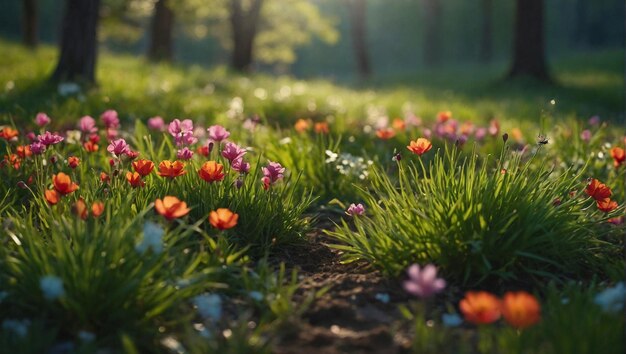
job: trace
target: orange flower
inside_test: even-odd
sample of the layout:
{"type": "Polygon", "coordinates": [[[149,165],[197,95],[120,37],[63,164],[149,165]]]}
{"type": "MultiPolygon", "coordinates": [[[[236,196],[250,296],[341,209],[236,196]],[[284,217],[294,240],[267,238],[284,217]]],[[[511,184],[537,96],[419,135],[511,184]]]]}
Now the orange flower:
{"type": "Polygon", "coordinates": [[[612,193],[609,187],[594,178],[592,178],[589,182],[585,190],[586,194],[590,196],[596,200],[596,201],[600,201],[610,197],[612,193]]]}
{"type": "Polygon", "coordinates": [[[62,195],[70,194],[79,188],[77,184],[71,181],[71,177],[62,172],[52,176],[53,181],[54,189],[62,195]]]}
{"type": "Polygon", "coordinates": [[[10,127],[2,127],[4,128],[0,129],[0,138],[4,138],[6,140],[12,140],[12,139],[17,137],[19,134],[18,130],[14,129],[10,127]]]}
{"type": "Polygon", "coordinates": [[[176,197],[172,196],[165,196],[162,201],[160,198],[155,201],[155,208],[158,213],[163,216],[167,219],[170,220],[181,217],[189,213],[190,210],[185,202],[181,201],[176,197]]]}
{"type": "Polygon", "coordinates": [[[72,208],[73,213],[80,217],[82,220],[86,220],[88,216],[88,210],[87,206],[85,202],[82,198],[79,198],[74,204],[72,208]]]}
{"type": "Polygon", "coordinates": [[[609,198],[606,198],[602,200],[597,200],[596,202],[598,209],[606,213],[610,212],[617,208],[618,206],[617,202],[613,201],[609,198]]]}
{"type": "Polygon", "coordinates": [[[140,159],[133,162],[132,163],[133,168],[137,173],[143,177],[144,177],[150,174],[154,168],[154,164],[151,160],[140,159]]]}
{"type": "Polygon", "coordinates": [[[316,133],[323,134],[328,134],[329,132],[329,126],[327,122],[316,122],[314,126],[314,129],[316,133]]]}
{"type": "Polygon", "coordinates": [[[145,185],[145,182],[141,180],[141,176],[140,174],[136,172],[132,172],[128,171],[126,174],[126,178],[129,183],[133,188],[142,187],[145,185]]]}
{"type": "Polygon", "coordinates": [[[437,113],[437,120],[439,123],[443,123],[449,120],[452,116],[452,112],[450,111],[442,111],[437,113]]]}
{"type": "Polygon", "coordinates": [[[220,181],[224,179],[223,166],[215,161],[208,161],[203,164],[198,172],[199,176],[204,180],[210,183],[216,181],[220,181]]]}
{"type": "Polygon", "coordinates": [[[237,223],[239,215],[233,212],[226,208],[219,208],[215,211],[211,211],[209,217],[210,224],[217,229],[222,230],[233,228],[237,223]]]}
{"type": "Polygon", "coordinates": [[[101,172],[100,177],[101,182],[103,183],[107,183],[111,180],[110,179],[109,175],[104,172],[101,172]]]}
{"type": "Polygon", "coordinates": [[[184,170],[185,164],[180,161],[176,161],[172,162],[168,160],[164,160],[159,165],[159,170],[157,174],[162,177],[174,178],[185,174],[187,172],[184,170]]]}
{"type": "Polygon", "coordinates": [[[98,151],[99,147],[98,145],[90,140],[91,141],[88,141],[83,144],[84,149],[88,152],[94,152],[98,151]]]}
{"type": "Polygon", "coordinates": [[[21,159],[15,154],[10,154],[9,156],[5,155],[4,159],[5,161],[4,163],[6,164],[7,163],[11,165],[15,169],[19,169],[21,165],[21,159]]]}
{"type": "Polygon", "coordinates": [[[626,161],[626,153],[624,149],[617,147],[613,147],[610,151],[612,157],[613,157],[614,161],[614,165],[616,168],[618,167],[626,161]]]}
{"type": "Polygon", "coordinates": [[[97,218],[104,212],[105,206],[103,202],[97,201],[98,202],[94,202],[91,207],[92,215],[96,218],[97,218]]]}
{"type": "Polygon", "coordinates": [[[392,122],[392,127],[397,130],[401,131],[406,129],[406,124],[404,120],[399,118],[395,118],[392,122]]]}
{"type": "Polygon", "coordinates": [[[68,166],[71,168],[75,168],[80,164],[80,160],[78,157],[74,156],[70,156],[68,159],[68,166]]]}
{"type": "Polygon", "coordinates": [[[420,156],[429,151],[432,147],[432,145],[430,141],[424,138],[418,138],[418,139],[414,141],[410,141],[410,145],[406,147],[411,151],[411,152],[420,156]]]}
{"type": "Polygon", "coordinates": [[[22,158],[24,158],[32,156],[32,152],[30,146],[28,145],[21,145],[23,146],[18,146],[16,149],[17,155],[22,158]]]}
{"type": "Polygon", "coordinates": [[[55,190],[46,190],[44,193],[45,198],[47,202],[51,205],[55,205],[59,202],[60,198],[60,197],[59,193],[55,190]]]}
{"type": "Polygon", "coordinates": [[[540,314],[541,308],[539,303],[535,297],[527,292],[522,291],[520,292],[507,292],[504,296],[502,302],[502,314],[507,323],[516,328],[525,328],[537,323],[540,319],[540,314]]]}
{"type": "Polygon", "coordinates": [[[376,134],[378,138],[385,140],[389,139],[395,136],[395,134],[396,134],[394,130],[390,128],[381,128],[376,131],[376,134]]]}
{"type": "Polygon", "coordinates": [[[309,130],[310,129],[311,123],[309,120],[303,119],[298,119],[294,125],[294,129],[299,133],[302,133],[309,130]]]}
{"type": "Polygon", "coordinates": [[[494,322],[499,319],[501,314],[500,310],[501,306],[500,301],[496,296],[484,291],[476,292],[469,291],[466,294],[464,299],[460,301],[460,309],[467,321],[476,324],[486,324],[494,322]]]}

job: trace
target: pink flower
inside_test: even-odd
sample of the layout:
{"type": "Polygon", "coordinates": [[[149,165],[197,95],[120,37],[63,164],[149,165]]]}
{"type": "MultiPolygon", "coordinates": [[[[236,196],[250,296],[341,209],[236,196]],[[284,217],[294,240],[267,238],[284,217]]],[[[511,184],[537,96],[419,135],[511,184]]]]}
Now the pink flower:
{"type": "Polygon", "coordinates": [[[149,118],[147,124],[148,128],[152,130],[163,131],[165,127],[165,124],[163,118],[159,116],[154,116],[156,117],[149,118]]]}
{"type": "Polygon", "coordinates": [[[223,126],[219,125],[212,125],[214,126],[210,126],[207,130],[209,134],[209,139],[214,140],[212,141],[220,142],[229,137],[231,133],[227,131],[223,126]]]}
{"type": "Polygon", "coordinates": [[[431,264],[426,265],[422,270],[419,265],[414,264],[408,268],[409,279],[404,282],[403,286],[406,291],[411,294],[423,298],[428,298],[444,289],[446,285],[445,279],[437,278],[437,270],[435,266],[431,264]]]}
{"type": "Polygon", "coordinates": [[[33,132],[28,132],[26,135],[27,139],[32,143],[32,142],[36,142],[37,141],[37,137],[35,133],[33,132]]]}
{"type": "Polygon", "coordinates": [[[191,159],[193,155],[193,151],[192,151],[186,147],[184,147],[184,148],[177,151],[177,158],[181,160],[187,160],[191,159]]]}
{"type": "Polygon", "coordinates": [[[169,124],[168,129],[169,133],[174,137],[178,136],[179,135],[184,132],[192,132],[193,130],[193,124],[192,120],[188,119],[181,121],[179,119],[175,119],[169,124]]]}
{"type": "Polygon", "coordinates": [[[44,134],[38,135],[37,140],[42,144],[46,146],[53,145],[58,143],[64,140],[64,138],[59,135],[51,133],[47,130],[44,134]]]}
{"type": "Polygon", "coordinates": [[[593,126],[598,125],[600,122],[600,117],[598,115],[594,115],[589,119],[588,123],[593,126]]]}
{"type": "Polygon", "coordinates": [[[500,129],[500,125],[498,121],[494,119],[494,120],[491,121],[488,129],[488,133],[492,136],[494,136],[498,135],[500,129]]]}
{"type": "Polygon", "coordinates": [[[106,131],[107,139],[110,140],[114,140],[118,135],[118,130],[113,128],[107,128],[106,131]]]}
{"type": "Polygon", "coordinates": [[[35,120],[36,124],[40,127],[42,127],[50,123],[51,122],[51,118],[46,114],[41,112],[37,114],[35,120]]]}
{"type": "Polygon", "coordinates": [[[40,142],[36,141],[31,144],[30,145],[31,152],[36,155],[39,155],[46,151],[46,145],[45,145],[40,142]]]}
{"type": "Polygon", "coordinates": [[[108,110],[103,113],[100,117],[104,124],[106,128],[110,128],[115,129],[119,127],[119,122],[118,113],[114,110],[108,110]]]}
{"type": "Polygon", "coordinates": [[[362,215],[365,213],[365,209],[363,205],[360,203],[355,205],[354,203],[350,204],[350,205],[346,211],[346,214],[350,216],[361,215],[362,215]]]}
{"type": "Polygon", "coordinates": [[[264,189],[268,190],[267,189],[276,182],[284,177],[285,168],[281,164],[277,162],[268,161],[268,166],[261,168],[264,175],[261,180],[262,180],[264,189]]]}
{"type": "Polygon", "coordinates": [[[227,159],[232,163],[235,160],[242,157],[247,153],[246,149],[241,148],[237,145],[231,142],[227,142],[222,152],[222,156],[227,159]]]}
{"type": "Polygon", "coordinates": [[[589,142],[592,136],[592,134],[590,130],[586,129],[581,132],[580,137],[583,141],[588,142],[589,142]]]}
{"type": "Polygon", "coordinates": [[[477,141],[482,141],[485,137],[487,133],[487,129],[483,127],[479,127],[481,128],[477,128],[474,134],[475,137],[477,141]]]}
{"type": "Polygon", "coordinates": [[[131,151],[130,150],[129,146],[124,139],[119,139],[112,141],[107,148],[107,151],[119,157],[120,156],[124,154],[126,154],[131,151]]]}
{"type": "Polygon", "coordinates": [[[240,173],[248,173],[250,169],[250,164],[246,162],[243,161],[243,157],[241,157],[234,159],[231,163],[231,165],[232,169],[240,173]]]}
{"type": "Polygon", "coordinates": [[[175,137],[175,142],[177,146],[188,146],[196,143],[198,139],[194,137],[193,132],[189,131],[184,131],[179,134],[179,135],[175,137]]]}
{"type": "Polygon", "coordinates": [[[91,134],[97,132],[96,121],[90,116],[83,116],[79,121],[79,128],[82,132],[91,134]]]}

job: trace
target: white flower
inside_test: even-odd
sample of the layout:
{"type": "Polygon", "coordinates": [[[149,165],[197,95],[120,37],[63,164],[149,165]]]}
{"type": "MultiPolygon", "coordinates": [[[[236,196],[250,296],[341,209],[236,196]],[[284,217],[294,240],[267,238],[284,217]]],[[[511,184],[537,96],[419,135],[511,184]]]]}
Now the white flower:
{"type": "Polygon", "coordinates": [[[290,137],[286,137],[284,138],[280,140],[279,139],[279,144],[282,145],[290,144],[292,141],[292,139],[290,137]]]}
{"type": "Polygon", "coordinates": [[[222,301],[219,295],[213,294],[205,294],[197,296],[193,299],[193,303],[197,309],[201,316],[207,319],[219,320],[221,318],[222,310],[222,306],[221,308],[222,301]]]}
{"type": "Polygon", "coordinates": [[[600,293],[595,296],[594,302],[598,305],[602,307],[605,312],[620,312],[623,308],[626,295],[626,288],[624,282],[620,282],[613,287],[609,287],[600,293]]]}
{"type": "Polygon", "coordinates": [[[461,317],[456,313],[446,313],[442,315],[442,321],[445,327],[455,327],[460,325],[463,321],[461,317]]]}
{"type": "Polygon", "coordinates": [[[65,140],[67,143],[74,144],[80,143],[82,134],[80,130],[68,130],[66,133],[66,138],[65,140]]]}
{"type": "Polygon", "coordinates": [[[136,250],[141,253],[146,252],[148,248],[151,248],[154,253],[159,254],[162,252],[163,248],[162,238],[165,232],[159,225],[149,221],[144,224],[143,231],[143,237],[141,243],[136,246],[136,250]]]}
{"type": "Polygon", "coordinates": [[[65,293],[62,280],[58,277],[51,275],[45,275],[40,280],[40,287],[43,293],[44,297],[48,300],[55,300],[63,296],[65,293]]]}
{"type": "Polygon", "coordinates": [[[2,329],[13,332],[20,337],[25,337],[28,332],[28,328],[30,325],[30,321],[26,319],[20,320],[7,319],[2,322],[2,329]]]}

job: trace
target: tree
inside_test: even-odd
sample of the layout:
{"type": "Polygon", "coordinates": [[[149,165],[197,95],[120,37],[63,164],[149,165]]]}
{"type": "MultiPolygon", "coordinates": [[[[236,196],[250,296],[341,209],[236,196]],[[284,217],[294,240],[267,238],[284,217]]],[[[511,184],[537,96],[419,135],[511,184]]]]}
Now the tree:
{"type": "Polygon", "coordinates": [[[516,0],[516,13],[514,34],[513,62],[508,77],[526,76],[533,77],[540,80],[548,81],[549,78],[545,55],[544,16],[544,4],[543,0],[516,0]]]}
{"type": "Polygon", "coordinates": [[[72,81],[82,81],[88,83],[95,83],[95,72],[97,53],[97,28],[99,17],[100,0],[66,0],[62,28],[59,60],[55,70],[52,76],[52,80],[59,81],[67,80],[72,81]]]}
{"type": "Polygon", "coordinates": [[[480,60],[485,63],[487,63],[491,61],[493,53],[492,45],[493,29],[493,22],[492,18],[493,8],[493,0],[481,0],[482,8],[482,16],[483,14],[481,30],[480,55],[480,60]]]}
{"type": "Polygon", "coordinates": [[[23,44],[29,47],[34,48],[38,45],[38,41],[37,28],[38,30],[37,21],[38,17],[37,4],[37,0],[22,0],[22,38],[23,44]]]}
{"type": "Polygon", "coordinates": [[[173,58],[173,42],[174,12],[171,8],[168,0],[158,0],[154,6],[154,13],[152,19],[150,41],[148,52],[148,58],[154,61],[171,61],[173,58]]]}
{"type": "Polygon", "coordinates": [[[349,15],[351,26],[352,43],[359,74],[362,78],[366,78],[370,76],[371,72],[371,67],[367,48],[366,37],[366,0],[348,0],[349,15]]]}
{"type": "Polygon", "coordinates": [[[264,0],[251,0],[246,10],[243,6],[242,0],[230,0],[229,9],[229,18],[231,26],[232,34],[233,47],[231,59],[231,65],[234,70],[245,72],[250,71],[253,59],[254,42],[257,35],[259,20],[264,0]]]}
{"type": "Polygon", "coordinates": [[[442,6],[441,0],[423,0],[424,10],[423,18],[424,24],[424,35],[423,39],[424,47],[424,63],[428,66],[433,66],[439,63],[441,60],[442,43],[441,38],[441,28],[442,6]]]}

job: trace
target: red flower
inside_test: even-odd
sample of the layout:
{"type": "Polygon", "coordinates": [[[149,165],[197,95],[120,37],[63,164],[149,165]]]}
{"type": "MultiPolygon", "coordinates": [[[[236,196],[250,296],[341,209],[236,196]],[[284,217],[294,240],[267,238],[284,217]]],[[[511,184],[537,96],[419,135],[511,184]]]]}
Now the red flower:
{"type": "Polygon", "coordinates": [[[52,176],[53,181],[53,185],[55,190],[62,195],[70,194],[79,188],[77,184],[71,181],[71,177],[62,172],[52,176]]]}
{"type": "Polygon", "coordinates": [[[86,220],[88,216],[88,208],[85,202],[82,198],[79,198],[72,207],[72,209],[73,213],[80,217],[82,220],[86,220]]]}
{"type": "Polygon", "coordinates": [[[18,146],[16,149],[17,155],[22,158],[24,158],[32,156],[32,152],[30,146],[28,145],[21,145],[23,146],[18,146]]]}
{"type": "Polygon", "coordinates": [[[460,309],[467,321],[476,324],[488,324],[497,321],[501,315],[501,304],[497,297],[484,291],[477,292],[467,291],[465,298],[460,303],[460,309]]]}
{"type": "Polygon", "coordinates": [[[614,165],[616,168],[618,167],[626,161],[626,153],[624,149],[617,147],[613,147],[610,151],[612,157],[613,157],[614,161],[614,165]]]}
{"type": "Polygon", "coordinates": [[[45,198],[47,202],[51,205],[55,205],[59,202],[60,198],[60,197],[59,193],[55,190],[46,190],[44,193],[45,198]]]}
{"type": "Polygon", "coordinates": [[[174,178],[185,174],[186,172],[184,169],[185,166],[183,162],[177,161],[172,162],[168,160],[164,160],[159,165],[159,170],[157,173],[160,177],[174,178]]]}
{"type": "Polygon", "coordinates": [[[534,296],[528,293],[522,291],[520,292],[507,292],[504,296],[502,302],[502,314],[507,323],[516,328],[525,328],[535,324],[539,321],[541,317],[540,313],[541,309],[540,304],[534,296]]]}
{"type": "Polygon", "coordinates": [[[185,202],[181,201],[176,197],[172,196],[165,196],[162,201],[160,198],[155,201],[155,208],[158,213],[163,216],[167,219],[170,220],[181,217],[189,213],[190,210],[185,202]]]}
{"type": "Polygon", "coordinates": [[[408,148],[407,149],[411,151],[411,152],[420,156],[429,151],[432,147],[432,145],[430,141],[424,138],[418,138],[418,139],[414,141],[410,141],[410,145],[406,147],[408,148]]]}
{"type": "Polygon", "coordinates": [[[142,187],[145,185],[145,182],[141,180],[141,176],[139,173],[135,172],[130,172],[130,171],[126,173],[126,178],[129,183],[133,188],[142,187]]]}
{"type": "Polygon", "coordinates": [[[383,140],[387,140],[395,136],[395,134],[396,134],[394,130],[390,128],[380,128],[382,129],[378,129],[376,132],[377,137],[383,140]]]}
{"type": "Polygon", "coordinates": [[[238,219],[239,215],[233,212],[226,208],[219,208],[215,211],[211,211],[209,217],[210,224],[217,229],[222,230],[229,229],[236,226],[238,219]]]}
{"type": "Polygon", "coordinates": [[[94,202],[91,207],[92,215],[96,218],[97,218],[104,212],[105,206],[103,202],[97,201],[98,202],[94,202]]]}
{"type": "Polygon", "coordinates": [[[10,127],[4,127],[0,129],[0,138],[2,138],[8,141],[9,140],[11,140],[17,137],[19,134],[18,130],[14,129],[10,127]]]}
{"type": "Polygon", "coordinates": [[[224,179],[223,166],[215,161],[208,161],[203,164],[201,168],[198,172],[199,176],[204,180],[210,183],[216,181],[220,181],[224,179]]]}
{"type": "Polygon", "coordinates": [[[94,152],[98,151],[99,148],[97,144],[90,140],[91,141],[88,141],[83,144],[84,149],[88,152],[94,152]]]}
{"type": "Polygon", "coordinates": [[[314,129],[316,133],[321,134],[328,134],[329,132],[329,126],[327,122],[316,122],[314,125],[314,129]]]}
{"type": "Polygon", "coordinates": [[[154,168],[154,164],[151,160],[140,159],[133,162],[132,163],[133,168],[137,173],[143,177],[144,177],[150,174],[154,168]]]}
{"type": "Polygon", "coordinates": [[[439,123],[443,123],[449,120],[452,116],[452,112],[450,111],[442,111],[437,114],[437,122],[439,123]]]}
{"type": "Polygon", "coordinates": [[[78,157],[74,156],[70,156],[68,159],[68,166],[73,169],[77,167],[80,163],[80,159],[78,157]]]}
{"type": "Polygon", "coordinates": [[[606,198],[606,199],[596,201],[598,209],[606,213],[610,212],[616,209],[618,206],[617,202],[615,201],[610,200],[610,198],[606,198]]]}
{"type": "Polygon", "coordinates": [[[597,201],[600,201],[609,198],[612,194],[610,188],[593,177],[589,182],[585,190],[586,194],[593,198],[597,201]]]}

